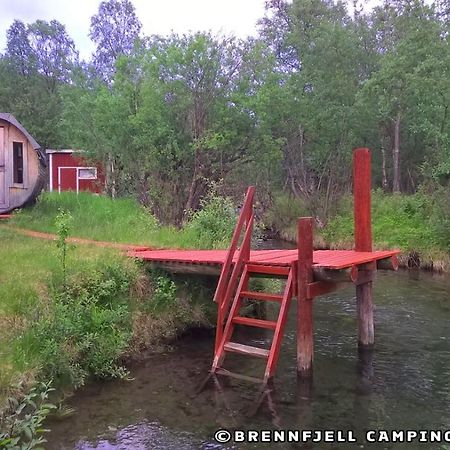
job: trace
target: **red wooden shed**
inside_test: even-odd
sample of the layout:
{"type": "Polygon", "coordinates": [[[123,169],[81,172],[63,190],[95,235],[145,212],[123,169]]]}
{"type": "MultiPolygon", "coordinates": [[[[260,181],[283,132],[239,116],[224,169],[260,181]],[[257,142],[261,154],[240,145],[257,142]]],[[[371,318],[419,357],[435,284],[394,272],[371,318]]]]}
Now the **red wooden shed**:
{"type": "Polygon", "coordinates": [[[97,193],[103,192],[105,184],[105,179],[101,164],[97,164],[89,163],[84,156],[84,151],[71,149],[57,150],[47,149],[46,152],[48,160],[49,180],[49,191],[76,191],[74,192],[86,191],[97,193]]]}

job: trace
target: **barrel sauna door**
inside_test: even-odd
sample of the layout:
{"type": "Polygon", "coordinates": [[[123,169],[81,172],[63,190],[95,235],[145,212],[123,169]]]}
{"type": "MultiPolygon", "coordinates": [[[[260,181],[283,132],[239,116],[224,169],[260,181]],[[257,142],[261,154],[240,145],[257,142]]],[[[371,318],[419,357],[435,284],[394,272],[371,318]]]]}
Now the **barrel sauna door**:
{"type": "Polygon", "coordinates": [[[5,153],[7,147],[5,143],[5,131],[4,127],[0,127],[0,211],[7,208],[9,206],[9,202],[7,186],[6,161],[6,157],[5,153]]]}

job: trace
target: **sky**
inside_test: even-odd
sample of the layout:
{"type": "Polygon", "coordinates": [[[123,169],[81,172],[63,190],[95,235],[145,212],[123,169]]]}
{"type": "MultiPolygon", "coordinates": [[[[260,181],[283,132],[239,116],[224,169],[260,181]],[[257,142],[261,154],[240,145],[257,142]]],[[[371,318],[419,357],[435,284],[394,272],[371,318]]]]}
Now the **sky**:
{"type": "MultiPolygon", "coordinates": [[[[180,34],[191,31],[206,31],[210,30],[215,33],[238,36],[243,38],[256,35],[256,21],[264,15],[264,0],[132,0],[139,18],[142,24],[144,35],[159,34],[165,35],[173,31],[180,34]]],[[[6,44],[6,32],[15,18],[27,23],[31,23],[38,19],[49,20],[55,19],[65,25],[69,35],[75,42],[76,47],[79,51],[81,58],[88,59],[93,50],[93,45],[88,36],[91,15],[96,14],[100,0],[0,0],[0,52],[4,51],[6,44]]],[[[363,0],[367,7],[372,7],[381,0],[363,0]]]]}

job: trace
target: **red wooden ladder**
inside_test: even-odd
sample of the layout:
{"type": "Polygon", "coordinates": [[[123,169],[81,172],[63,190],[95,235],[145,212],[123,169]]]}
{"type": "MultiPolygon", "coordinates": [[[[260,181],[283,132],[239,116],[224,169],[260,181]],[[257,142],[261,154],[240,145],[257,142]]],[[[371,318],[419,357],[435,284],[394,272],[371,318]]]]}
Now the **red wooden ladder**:
{"type": "Polygon", "coordinates": [[[215,352],[211,373],[219,374],[265,384],[274,376],[279,355],[288,312],[293,293],[294,281],[294,271],[292,267],[252,264],[250,260],[250,245],[253,222],[253,207],[254,187],[249,187],[246,197],[221,274],[214,299],[218,304],[218,315],[216,335],[215,352]],[[222,367],[223,362],[227,353],[237,353],[243,355],[266,359],[266,366],[263,378],[258,378],[232,372],[222,367]],[[238,343],[232,341],[235,325],[241,325],[273,330],[273,338],[269,349],[265,349],[238,343]],[[278,302],[280,306],[277,320],[273,321],[244,317],[239,315],[244,298],[262,301],[278,302]],[[248,290],[249,282],[252,276],[263,276],[267,278],[282,278],[286,279],[283,295],[261,292],[252,292],[248,290]],[[237,252],[237,258],[233,259],[245,223],[245,230],[242,243],[237,252]]]}

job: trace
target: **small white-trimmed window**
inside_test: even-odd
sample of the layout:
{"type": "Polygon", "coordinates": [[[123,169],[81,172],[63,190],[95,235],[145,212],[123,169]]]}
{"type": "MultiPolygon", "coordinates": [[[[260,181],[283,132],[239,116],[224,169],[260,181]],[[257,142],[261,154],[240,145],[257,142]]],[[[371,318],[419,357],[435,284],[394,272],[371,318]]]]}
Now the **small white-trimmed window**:
{"type": "Polygon", "coordinates": [[[86,167],[82,168],[78,168],[78,177],[79,179],[88,180],[92,180],[97,179],[97,168],[93,167],[86,167]]]}
{"type": "Polygon", "coordinates": [[[13,142],[13,180],[14,184],[24,184],[24,160],[23,147],[23,143],[19,142],[13,142]]]}

